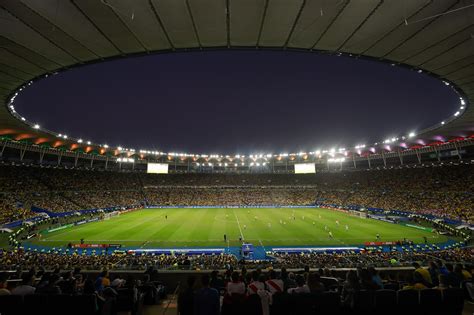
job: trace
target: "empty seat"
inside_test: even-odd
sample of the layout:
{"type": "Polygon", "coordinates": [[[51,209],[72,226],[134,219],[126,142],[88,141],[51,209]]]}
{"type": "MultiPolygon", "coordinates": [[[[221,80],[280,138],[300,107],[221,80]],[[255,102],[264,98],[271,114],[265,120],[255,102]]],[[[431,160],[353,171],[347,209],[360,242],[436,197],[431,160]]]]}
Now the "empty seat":
{"type": "Polygon", "coordinates": [[[425,289],[420,291],[420,305],[422,314],[433,315],[438,314],[442,315],[443,313],[442,302],[442,298],[441,291],[436,289],[425,289]]]}
{"type": "Polygon", "coordinates": [[[57,295],[52,295],[48,296],[48,304],[52,312],[51,314],[63,315],[64,314],[64,310],[67,309],[75,308],[75,304],[71,295],[67,294],[61,294],[57,295]]]}
{"type": "Polygon", "coordinates": [[[400,287],[399,283],[395,283],[391,282],[393,283],[388,283],[384,284],[384,289],[390,290],[394,290],[397,291],[401,288],[400,287]]]}
{"type": "Polygon", "coordinates": [[[354,306],[353,308],[356,314],[369,314],[373,312],[374,302],[374,296],[373,291],[366,290],[362,290],[357,292],[354,294],[354,306]]]}
{"type": "Polygon", "coordinates": [[[314,294],[290,294],[288,300],[289,301],[288,306],[291,311],[295,314],[307,315],[314,314],[316,309],[316,298],[314,294]]]}
{"type": "Polygon", "coordinates": [[[97,299],[96,295],[92,294],[90,295],[83,295],[75,296],[73,297],[74,305],[76,305],[75,309],[73,313],[74,315],[78,315],[82,314],[86,315],[90,314],[94,314],[98,311],[97,299]]]}
{"type": "Polygon", "coordinates": [[[380,313],[389,314],[396,314],[397,312],[397,292],[393,290],[390,290],[384,289],[382,290],[377,290],[375,293],[375,310],[377,314],[382,314],[380,313]]]}
{"type": "Polygon", "coordinates": [[[31,295],[25,295],[24,298],[24,308],[25,314],[49,314],[50,312],[50,307],[48,304],[48,296],[46,295],[38,294],[35,294],[31,295]]]}
{"type": "Polygon", "coordinates": [[[239,315],[244,313],[244,305],[246,297],[245,295],[241,294],[233,294],[224,299],[224,302],[222,306],[222,312],[220,312],[224,315],[239,315]]]}
{"type": "Polygon", "coordinates": [[[121,288],[116,290],[118,294],[116,297],[116,306],[118,311],[134,311],[136,306],[135,296],[135,292],[131,289],[127,288],[121,288]]]}
{"type": "Polygon", "coordinates": [[[256,294],[251,294],[253,295],[248,296],[244,303],[244,314],[251,315],[262,315],[263,313],[261,300],[260,296],[256,294]]]}
{"type": "Polygon", "coordinates": [[[288,301],[289,295],[286,293],[282,292],[278,292],[272,295],[272,304],[270,309],[272,315],[284,315],[289,314],[288,301]]]}
{"type": "Polygon", "coordinates": [[[22,296],[14,295],[0,295],[0,314],[5,315],[22,314],[23,298],[22,296]]]}
{"type": "Polygon", "coordinates": [[[324,293],[318,296],[318,298],[316,306],[317,310],[317,314],[321,314],[334,315],[340,314],[341,310],[341,301],[340,294],[336,292],[324,292],[324,293]]]}
{"type": "Polygon", "coordinates": [[[397,292],[398,300],[398,310],[400,314],[409,315],[419,315],[420,306],[419,303],[419,291],[415,290],[400,290],[397,292]]]}
{"type": "Polygon", "coordinates": [[[443,301],[443,314],[450,315],[461,315],[464,307],[464,290],[460,288],[450,288],[442,291],[443,301]]]}

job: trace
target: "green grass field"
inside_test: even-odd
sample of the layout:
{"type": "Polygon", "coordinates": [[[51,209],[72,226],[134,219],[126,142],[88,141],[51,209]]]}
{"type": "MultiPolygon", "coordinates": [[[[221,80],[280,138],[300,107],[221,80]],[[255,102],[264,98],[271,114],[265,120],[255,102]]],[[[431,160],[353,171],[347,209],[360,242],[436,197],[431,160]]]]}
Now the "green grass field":
{"type": "Polygon", "coordinates": [[[42,238],[33,243],[49,246],[63,246],[70,242],[77,244],[82,237],[88,243],[118,243],[124,246],[135,246],[144,248],[169,247],[239,246],[239,234],[243,235],[244,240],[259,245],[269,246],[334,245],[359,245],[367,241],[376,241],[376,234],[379,233],[382,241],[395,241],[405,238],[421,243],[424,235],[433,243],[447,241],[446,237],[409,227],[368,219],[364,219],[336,211],[326,209],[304,208],[295,209],[287,208],[218,209],[214,208],[202,209],[179,208],[181,209],[144,209],[120,215],[107,220],[90,223],[44,234],[42,238]],[[222,239],[225,233],[229,241],[229,245],[222,239]],[[334,238],[329,238],[328,231],[332,231],[334,238]],[[341,224],[336,224],[337,219],[341,224]],[[348,225],[348,231],[344,225],[348,225]]]}

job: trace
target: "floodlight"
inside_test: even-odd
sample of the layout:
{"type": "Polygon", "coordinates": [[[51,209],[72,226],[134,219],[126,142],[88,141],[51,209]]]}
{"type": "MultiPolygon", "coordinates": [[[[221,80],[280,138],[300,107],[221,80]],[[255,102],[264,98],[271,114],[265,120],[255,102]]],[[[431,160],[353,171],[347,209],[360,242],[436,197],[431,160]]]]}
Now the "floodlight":
{"type": "Polygon", "coordinates": [[[35,129],[40,129],[40,125],[38,124],[36,124],[32,127],[35,129]]]}
{"type": "Polygon", "coordinates": [[[408,136],[410,138],[414,137],[415,136],[415,132],[410,132],[408,136]]]}

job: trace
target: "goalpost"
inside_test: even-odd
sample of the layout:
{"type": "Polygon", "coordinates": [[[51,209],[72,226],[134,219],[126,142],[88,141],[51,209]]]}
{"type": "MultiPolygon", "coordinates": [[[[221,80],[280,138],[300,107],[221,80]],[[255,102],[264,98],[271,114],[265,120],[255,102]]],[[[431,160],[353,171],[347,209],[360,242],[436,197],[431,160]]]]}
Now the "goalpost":
{"type": "Polygon", "coordinates": [[[350,211],[351,215],[365,219],[368,217],[367,210],[365,208],[361,208],[359,211],[353,210],[350,211]]]}
{"type": "Polygon", "coordinates": [[[105,213],[103,218],[104,220],[108,220],[113,217],[121,215],[120,214],[120,212],[118,211],[114,211],[106,213],[105,213]]]}

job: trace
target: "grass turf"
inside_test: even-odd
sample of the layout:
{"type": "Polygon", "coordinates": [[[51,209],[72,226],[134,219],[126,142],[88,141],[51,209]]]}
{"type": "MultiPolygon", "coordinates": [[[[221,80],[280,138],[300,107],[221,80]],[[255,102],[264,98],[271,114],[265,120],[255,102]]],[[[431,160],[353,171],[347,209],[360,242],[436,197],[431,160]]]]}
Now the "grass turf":
{"type": "Polygon", "coordinates": [[[144,209],[124,214],[107,220],[90,223],[44,234],[42,238],[33,243],[50,246],[63,246],[70,242],[77,244],[82,237],[88,243],[117,243],[127,246],[135,246],[144,248],[171,247],[240,246],[239,235],[242,234],[245,241],[259,245],[269,246],[334,245],[358,245],[368,241],[376,241],[376,234],[379,233],[382,241],[394,241],[406,238],[421,244],[425,235],[431,243],[445,242],[447,237],[417,229],[370,219],[364,219],[333,210],[309,208],[250,208],[226,208],[179,208],[177,209],[144,209]],[[223,239],[223,234],[227,234],[228,244],[223,239]],[[328,231],[331,231],[334,237],[330,239],[328,231]],[[350,229],[345,228],[346,223],[350,229]],[[337,219],[341,224],[336,224],[337,219]]]}

